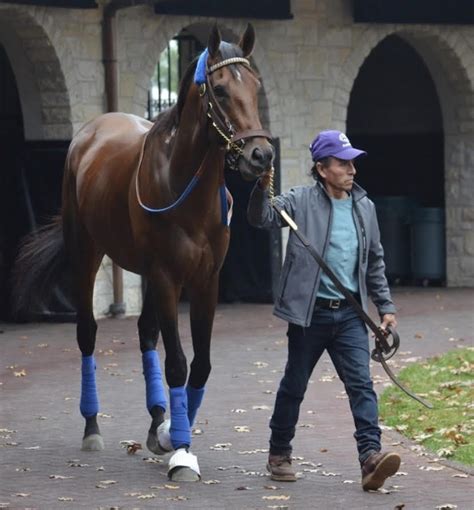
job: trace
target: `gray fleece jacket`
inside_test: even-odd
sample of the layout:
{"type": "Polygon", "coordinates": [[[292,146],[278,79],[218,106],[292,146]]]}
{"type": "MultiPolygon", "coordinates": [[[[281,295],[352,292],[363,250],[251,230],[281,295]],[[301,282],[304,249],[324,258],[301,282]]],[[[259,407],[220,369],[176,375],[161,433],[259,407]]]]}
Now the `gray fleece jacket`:
{"type": "MultiPolygon", "coordinates": [[[[392,301],[385,273],[384,253],[380,241],[380,234],[374,205],[360,185],[354,184],[352,191],[353,203],[353,215],[359,242],[359,266],[358,270],[359,290],[363,309],[367,312],[367,294],[369,293],[380,315],[396,312],[392,301]]],[[[305,327],[310,326],[321,275],[321,269],[291,229],[286,251],[286,255],[281,275],[279,289],[274,308],[275,315],[289,322],[305,327]]],[[[284,209],[297,224],[299,229],[324,259],[327,249],[333,216],[331,201],[324,187],[319,181],[313,186],[298,186],[275,198],[279,207],[284,209]]],[[[279,228],[287,225],[271,206],[267,190],[261,190],[257,183],[250,197],[247,214],[251,225],[262,228],[279,228]]]]}

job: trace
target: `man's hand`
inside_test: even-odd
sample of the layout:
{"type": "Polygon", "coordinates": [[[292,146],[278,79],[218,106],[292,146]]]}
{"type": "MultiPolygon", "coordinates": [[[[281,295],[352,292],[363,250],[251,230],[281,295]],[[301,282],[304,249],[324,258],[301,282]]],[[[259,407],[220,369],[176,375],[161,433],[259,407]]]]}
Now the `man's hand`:
{"type": "Polygon", "coordinates": [[[274,168],[272,166],[271,170],[266,173],[260,177],[258,181],[258,185],[260,189],[265,190],[269,188],[271,180],[272,177],[274,172],[274,168]]]}
{"type": "Polygon", "coordinates": [[[381,330],[386,330],[388,326],[390,326],[394,328],[396,328],[397,324],[397,322],[394,314],[384,314],[382,318],[382,322],[380,326],[381,330]]]}

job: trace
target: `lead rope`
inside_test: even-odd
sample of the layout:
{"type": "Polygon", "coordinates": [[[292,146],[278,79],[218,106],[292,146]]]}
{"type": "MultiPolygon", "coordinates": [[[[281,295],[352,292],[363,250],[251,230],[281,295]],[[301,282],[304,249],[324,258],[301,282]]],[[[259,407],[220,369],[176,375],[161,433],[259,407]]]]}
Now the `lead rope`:
{"type": "Polygon", "coordinates": [[[387,364],[386,361],[394,355],[398,348],[400,343],[399,336],[397,332],[389,327],[386,331],[381,330],[366,313],[354,297],[340,282],[337,277],[305,237],[298,229],[297,225],[285,210],[278,208],[275,200],[274,189],[274,167],[272,166],[271,171],[268,195],[273,208],[284,220],[303,244],[321,268],[331,280],[337,288],[352,305],[355,310],[373,332],[375,336],[375,347],[371,356],[373,360],[381,363],[385,371],[394,384],[406,394],[427,408],[432,409],[433,405],[412,392],[400,383],[387,364]],[[394,342],[391,344],[387,341],[388,336],[392,336],[394,342]]]}

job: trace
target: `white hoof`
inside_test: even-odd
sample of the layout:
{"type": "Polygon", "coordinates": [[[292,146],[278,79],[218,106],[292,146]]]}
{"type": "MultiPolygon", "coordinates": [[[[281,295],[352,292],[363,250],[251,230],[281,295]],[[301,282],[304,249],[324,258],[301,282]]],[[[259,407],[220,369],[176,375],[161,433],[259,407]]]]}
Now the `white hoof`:
{"type": "Polygon", "coordinates": [[[177,450],[169,460],[168,478],[173,481],[199,481],[201,478],[197,457],[183,448],[177,450]]]}
{"type": "Polygon", "coordinates": [[[172,445],[170,434],[170,427],[171,423],[170,419],[166,419],[158,428],[157,431],[158,441],[162,449],[167,452],[173,451],[174,449],[172,445]]]}
{"type": "Polygon", "coordinates": [[[154,453],[158,455],[163,455],[170,452],[174,450],[171,442],[170,433],[170,419],[166,420],[158,427],[156,435],[148,434],[147,443],[147,448],[154,453]]]}
{"type": "Polygon", "coordinates": [[[81,451],[99,451],[104,450],[104,442],[102,436],[98,434],[92,434],[83,439],[82,444],[81,451]]]}

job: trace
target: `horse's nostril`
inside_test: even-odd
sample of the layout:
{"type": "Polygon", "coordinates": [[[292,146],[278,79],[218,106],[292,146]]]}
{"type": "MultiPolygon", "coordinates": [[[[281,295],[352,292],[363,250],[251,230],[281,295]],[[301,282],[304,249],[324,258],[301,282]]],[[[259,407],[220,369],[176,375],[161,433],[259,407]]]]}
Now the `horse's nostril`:
{"type": "Polygon", "coordinates": [[[268,150],[264,150],[259,147],[256,147],[252,152],[252,161],[255,165],[256,166],[263,167],[267,167],[270,162],[273,155],[272,149],[268,150]]]}
{"type": "Polygon", "coordinates": [[[265,157],[265,155],[263,151],[258,147],[257,147],[253,150],[252,155],[252,159],[258,163],[262,163],[264,161],[265,157]]]}

